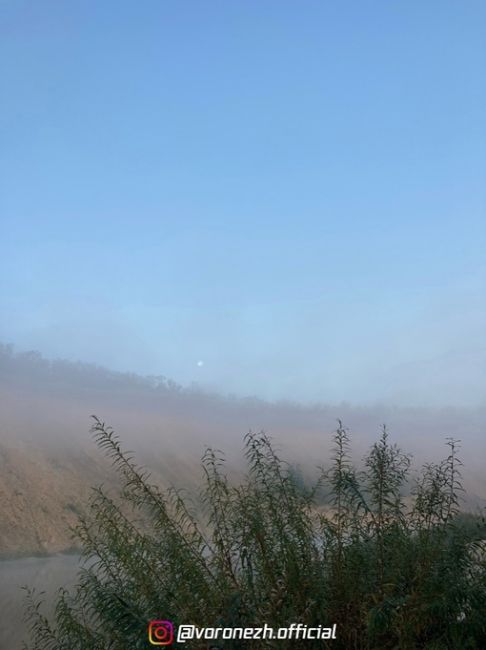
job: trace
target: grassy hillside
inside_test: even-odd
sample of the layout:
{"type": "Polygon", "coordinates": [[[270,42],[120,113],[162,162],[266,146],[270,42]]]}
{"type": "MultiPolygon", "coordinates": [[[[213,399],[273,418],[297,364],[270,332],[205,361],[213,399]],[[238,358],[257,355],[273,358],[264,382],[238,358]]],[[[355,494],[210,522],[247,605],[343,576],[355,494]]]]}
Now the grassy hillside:
{"type": "Polygon", "coordinates": [[[91,486],[116,480],[89,435],[90,414],[97,413],[116,427],[129,448],[135,451],[139,460],[153,471],[155,481],[164,486],[175,484],[195,491],[200,479],[199,462],[206,446],[226,449],[229,469],[237,476],[241,471],[241,436],[250,430],[266,430],[291,463],[310,481],[317,474],[316,465],[329,459],[332,432],[339,416],[355,433],[354,458],[358,463],[382,423],[386,422],[395,439],[413,453],[418,464],[442,455],[444,438],[450,436],[463,439],[464,478],[470,507],[486,503],[486,482],[481,462],[486,456],[486,413],[485,409],[459,410],[394,409],[390,407],[362,407],[318,405],[305,407],[289,403],[268,403],[256,398],[240,399],[204,393],[194,387],[184,388],[162,377],[143,377],[113,372],[93,365],[46,360],[36,353],[16,354],[7,346],[0,347],[0,555],[54,552],[70,548],[73,544],[69,528],[86,505],[91,486]]]}

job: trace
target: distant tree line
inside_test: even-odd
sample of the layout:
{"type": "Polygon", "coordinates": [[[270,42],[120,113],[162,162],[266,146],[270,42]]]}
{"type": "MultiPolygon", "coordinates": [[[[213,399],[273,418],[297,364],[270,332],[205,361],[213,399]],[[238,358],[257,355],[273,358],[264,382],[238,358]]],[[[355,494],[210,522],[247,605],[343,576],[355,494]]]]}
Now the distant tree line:
{"type": "Polygon", "coordinates": [[[68,382],[73,386],[86,385],[93,389],[107,387],[151,388],[175,392],[179,392],[183,390],[182,386],[162,375],[152,376],[142,376],[135,373],[114,371],[93,363],[77,362],[61,359],[50,360],[43,357],[40,352],[34,350],[23,352],[15,352],[13,345],[0,343],[0,376],[7,376],[11,379],[34,381],[41,379],[47,380],[53,383],[57,381],[68,382]]]}

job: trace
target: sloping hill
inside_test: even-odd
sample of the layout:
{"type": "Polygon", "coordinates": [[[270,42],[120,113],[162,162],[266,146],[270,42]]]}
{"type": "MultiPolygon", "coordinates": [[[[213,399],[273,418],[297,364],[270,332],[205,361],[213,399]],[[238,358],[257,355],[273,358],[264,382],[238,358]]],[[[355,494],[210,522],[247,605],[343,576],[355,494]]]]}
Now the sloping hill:
{"type": "Polygon", "coordinates": [[[116,479],[109,465],[90,437],[90,414],[95,413],[116,429],[126,448],[134,450],[139,462],[149,467],[156,482],[196,490],[201,481],[200,458],[207,445],[225,450],[231,470],[237,473],[241,460],[242,438],[247,431],[264,429],[272,435],[285,458],[311,476],[317,465],[327,465],[330,451],[330,435],[340,417],[349,428],[358,459],[375,439],[381,424],[386,421],[393,440],[415,456],[414,464],[441,459],[445,452],[444,437],[451,436],[463,439],[464,476],[471,504],[486,504],[486,484],[484,466],[486,455],[486,409],[457,410],[396,409],[383,406],[363,408],[346,405],[305,407],[289,403],[268,403],[255,398],[241,399],[208,394],[195,389],[185,389],[163,378],[145,378],[113,372],[95,366],[46,360],[36,353],[15,354],[5,345],[0,350],[0,556],[52,552],[69,549],[74,544],[69,530],[82,510],[92,486],[103,483],[110,489],[116,479]]]}

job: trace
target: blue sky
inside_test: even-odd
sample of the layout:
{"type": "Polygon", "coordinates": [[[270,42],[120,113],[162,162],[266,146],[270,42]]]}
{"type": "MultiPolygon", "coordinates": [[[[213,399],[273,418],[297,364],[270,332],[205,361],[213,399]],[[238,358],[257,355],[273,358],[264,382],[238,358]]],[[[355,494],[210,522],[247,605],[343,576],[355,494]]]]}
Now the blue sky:
{"type": "Polygon", "coordinates": [[[220,2],[27,2],[4,0],[0,5],[0,198],[1,240],[0,339],[22,349],[36,348],[47,356],[93,361],[116,369],[166,375],[184,384],[194,382],[210,389],[281,399],[419,404],[475,404],[486,400],[486,4],[482,1],[342,2],[291,2],[284,0],[220,2]]]}

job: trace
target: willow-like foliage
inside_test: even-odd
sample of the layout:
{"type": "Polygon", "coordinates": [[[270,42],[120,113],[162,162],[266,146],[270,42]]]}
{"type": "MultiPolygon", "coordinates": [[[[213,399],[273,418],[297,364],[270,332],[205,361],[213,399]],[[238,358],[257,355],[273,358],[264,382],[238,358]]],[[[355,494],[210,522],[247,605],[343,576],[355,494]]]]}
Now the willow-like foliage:
{"type": "MultiPolygon", "coordinates": [[[[297,623],[312,626],[337,624],[337,639],[329,642],[302,640],[217,641],[213,647],[235,650],[239,648],[332,648],[336,650],[449,649],[486,648],[486,563],[484,522],[459,515],[462,488],[457,441],[448,440],[449,453],[445,461],[424,467],[410,494],[410,458],[391,442],[385,428],[358,469],[351,463],[349,434],[340,421],[328,469],[323,469],[315,486],[308,487],[300,474],[280,459],[266,433],[249,433],[244,439],[247,468],[246,480],[232,485],[226,475],[223,453],[209,448],[202,459],[203,484],[197,505],[177,490],[161,490],[122,448],[114,431],[95,417],[93,431],[99,446],[110,456],[122,482],[121,494],[114,500],[100,488],[94,488],[87,515],[80,520],[76,532],[85,560],[73,592],[60,591],[53,621],[46,619],[37,594],[28,592],[26,612],[32,630],[28,650],[134,650],[148,647],[147,623],[154,618],[207,627],[251,627],[266,624],[275,628],[297,623]],[[328,492],[327,505],[322,507],[323,489],[328,492]]],[[[209,648],[208,644],[194,642],[189,648],[209,648]]]]}

